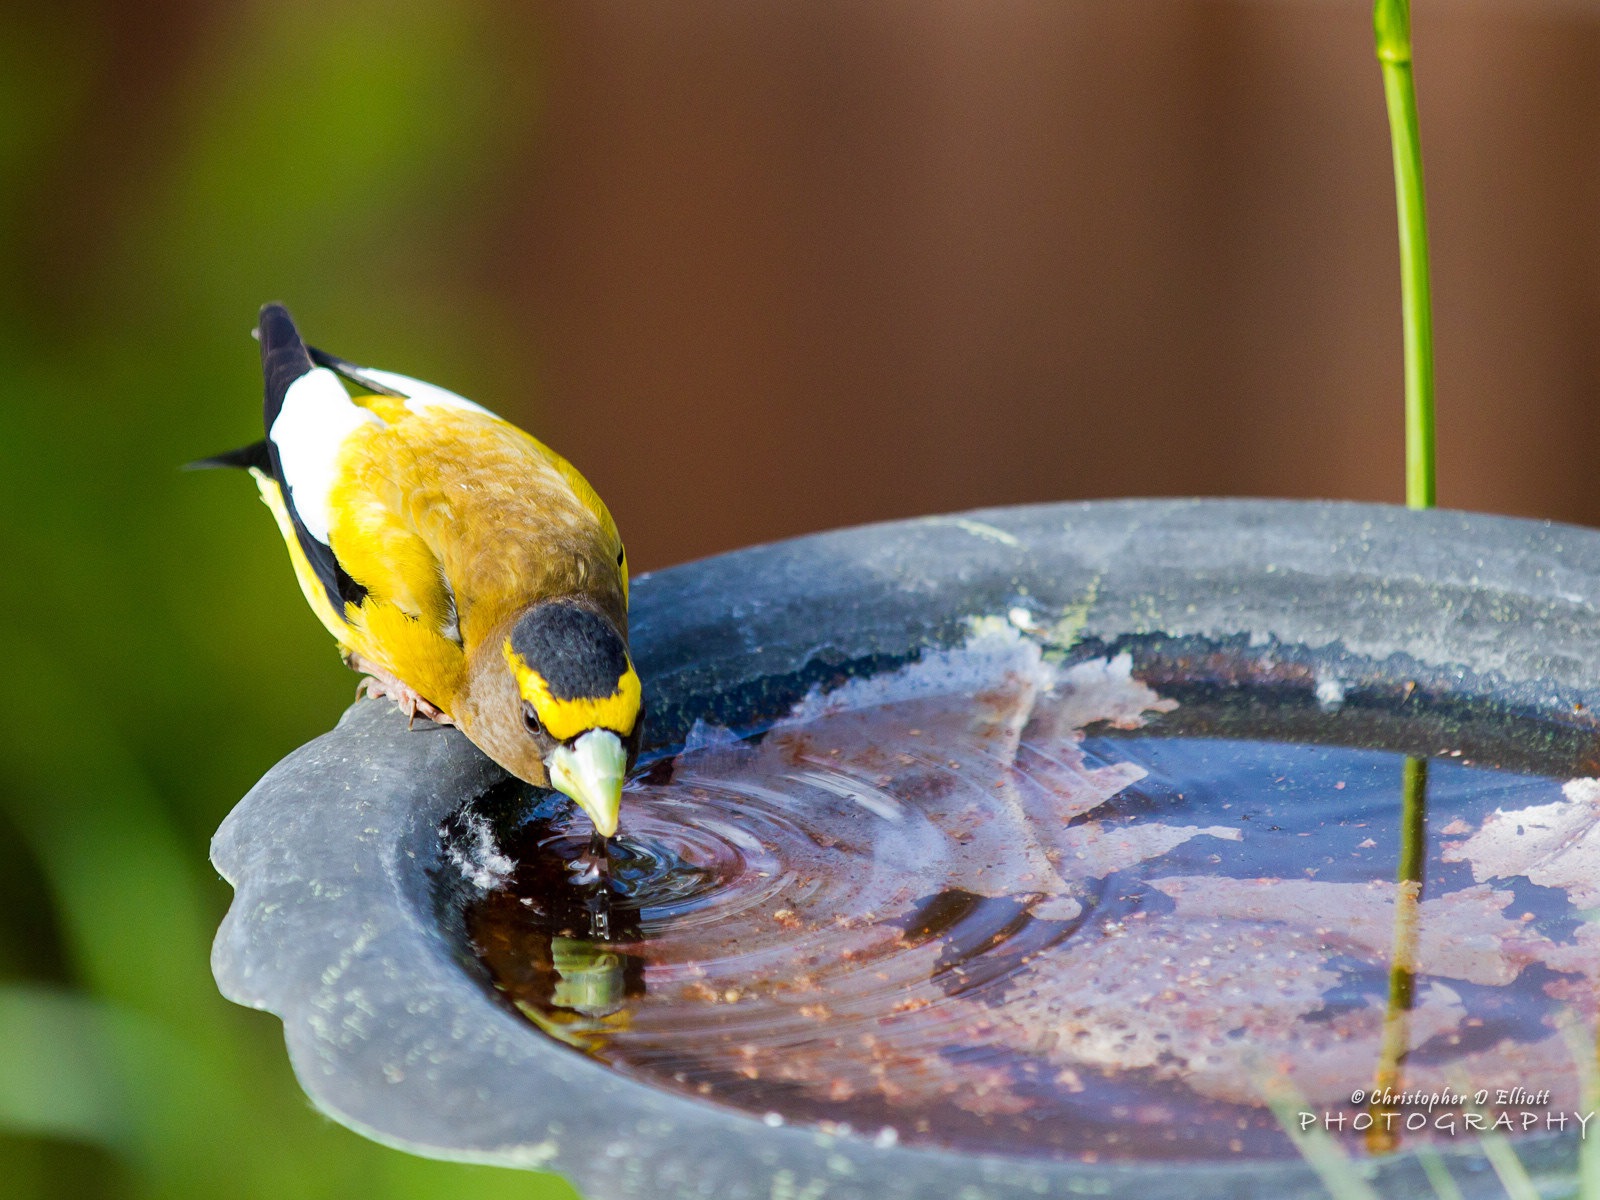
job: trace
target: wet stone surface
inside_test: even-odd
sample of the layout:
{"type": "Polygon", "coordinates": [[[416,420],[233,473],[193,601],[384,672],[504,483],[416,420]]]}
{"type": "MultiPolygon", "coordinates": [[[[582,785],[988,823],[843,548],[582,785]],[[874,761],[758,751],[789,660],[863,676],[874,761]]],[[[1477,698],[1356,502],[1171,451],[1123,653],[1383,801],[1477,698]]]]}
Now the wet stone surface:
{"type": "MultiPolygon", "coordinates": [[[[1266,710],[1253,737],[1236,704],[1216,722],[1141,683],[1125,655],[1064,664],[1016,630],[988,628],[959,648],[801,702],[791,714],[748,739],[698,725],[681,754],[656,762],[624,796],[623,833],[600,860],[585,820],[554,801],[537,806],[510,837],[469,847],[454,865],[475,882],[462,919],[498,995],[551,1036],[653,1085],[785,1122],[816,1123],[901,1142],[1100,1161],[1294,1156],[1263,1097],[1283,1077],[1316,1109],[1345,1107],[1352,1090],[1371,1087],[1379,1061],[1395,923],[1403,756],[1395,746],[1339,745],[1337,703],[1326,703],[1327,739],[1279,741],[1266,710]]],[[[1400,1081],[1407,1088],[1549,1088],[1549,1109],[1577,1107],[1579,1076],[1560,1024],[1566,1011],[1595,1012],[1600,938],[1580,914],[1600,896],[1600,783],[1474,760],[1471,737],[1418,725],[1406,750],[1429,757],[1429,848],[1418,913],[1417,982],[1400,1081]]]]}

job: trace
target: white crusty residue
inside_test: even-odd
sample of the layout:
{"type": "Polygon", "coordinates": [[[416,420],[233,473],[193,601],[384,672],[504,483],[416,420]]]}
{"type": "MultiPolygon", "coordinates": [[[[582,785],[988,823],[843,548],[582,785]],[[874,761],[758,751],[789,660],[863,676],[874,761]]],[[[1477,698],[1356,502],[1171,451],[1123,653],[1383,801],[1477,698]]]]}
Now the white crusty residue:
{"type": "Polygon", "coordinates": [[[505,882],[515,870],[516,863],[499,849],[489,822],[479,814],[469,812],[465,817],[465,827],[461,836],[449,839],[446,844],[446,856],[448,861],[457,868],[468,882],[483,891],[492,890],[505,882]]]}

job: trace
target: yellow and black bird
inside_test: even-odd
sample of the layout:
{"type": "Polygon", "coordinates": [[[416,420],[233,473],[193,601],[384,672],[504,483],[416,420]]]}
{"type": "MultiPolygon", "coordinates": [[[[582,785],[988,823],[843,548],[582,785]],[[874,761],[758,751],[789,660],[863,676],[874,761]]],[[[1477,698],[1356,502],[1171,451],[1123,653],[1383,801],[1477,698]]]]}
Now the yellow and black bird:
{"type": "Polygon", "coordinates": [[[637,754],[642,730],[641,686],[627,649],[628,566],[620,536],[604,504],[575,468],[541,442],[475,403],[442,388],[392,372],[358,366],[305,345],[285,307],[271,303],[261,310],[258,331],[265,383],[265,440],[194,465],[248,468],[279,525],[305,598],[339,644],[346,665],[365,673],[362,691],[392,698],[409,714],[456,726],[499,765],[531,784],[556,788],[576,800],[605,838],[616,832],[622,783],[637,754]]]}

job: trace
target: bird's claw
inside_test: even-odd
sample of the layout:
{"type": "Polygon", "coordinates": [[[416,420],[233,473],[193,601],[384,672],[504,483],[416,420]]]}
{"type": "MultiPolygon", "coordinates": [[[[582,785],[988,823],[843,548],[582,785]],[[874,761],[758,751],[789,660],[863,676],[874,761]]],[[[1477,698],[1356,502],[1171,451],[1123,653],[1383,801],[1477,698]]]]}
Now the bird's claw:
{"type": "Polygon", "coordinates": [[[420,716],[438,725],[453,726],[453,720],[435,705],[406,684],[354,653],[346,653],[343,658],[347,666],[366,673],[357,685],[356,698],[390,698],[408,718],[408,730],[413,728],[416,718],[420,716]]]}

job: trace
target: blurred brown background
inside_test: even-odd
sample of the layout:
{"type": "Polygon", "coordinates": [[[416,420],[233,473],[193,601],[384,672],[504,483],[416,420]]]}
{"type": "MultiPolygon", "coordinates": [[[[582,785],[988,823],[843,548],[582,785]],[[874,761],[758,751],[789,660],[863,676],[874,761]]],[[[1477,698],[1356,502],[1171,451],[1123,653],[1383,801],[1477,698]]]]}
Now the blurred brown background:
{"type": "MultiPolygon", "coordinates": [[[[499,215],[482,273],[540,358],[540,423],[602,486],[644,565],[848,522],[1015,501],[1136,494],[1253,494],[1398,500],[1402,493],[1398,297],[1391,163],[1366,7],[1359,3],[851,3],[556,4],[544,10],[550,69],[542,131],[499,215]]],[[[1599,447],[1600,25],[1587,5],[1419,4],[1416,34],[1436,276],[1441,504],[1595,523],[1600,517],[1590,457],[1599,447]]]]}
{"type": "MultiPolygon", "coordinates": [[[[239,477],[180,475],[175,464],[259,437],[259,366],[247,333],[262,300],[283,299],[322,347],[448,385],[524,422],[577,462],[613,507],[637,570],[840,523],[1029,500],[1150,494],[1402,497],[1399,272],[1387,132],[1364,0],[545,0],[141,0],[13,0],[0,6],[0,681],[11,722],[0,740],[0,1193],[37,1197],[565,1196],[562,1184],[405,1158],[313,1116],[290,1075],[276,1021],[223,1002],[206,972],[206,944],[230,897],[206,861],[206,838],[268,765],[333,723],[354,684],[299,596],[275,531],[239,477]]],[[[1565,0],[1418,0],[1414,27],[1435,268],[1442,504],[1600,524],[1592,463],[1600,446],[1600,3],[1565,0]]]]}
{"type": "MultiPolygon", "coordinates": [[[[532,81],[487,97],[485,140],[454,182],[448,219],[403,255],[410,287],[471,294],[491,324],[430,327],[413,304],[349,278],[303,319],[316,337],[359,359],[380,349],[338,334],[338,313],[360,304],[399,367],[492,353],[480,379],[447,378],[530,423],[586,470],[614,508],[640,568],[840,523],[1014,501],[1135,494],[1258,494],[1396,499],[1401,493],[1397,266],[1386,126],[1364,3],[1007,0],[572,2],[485,10],[479,77],[532,81]]],[[[1589,4],[1421,3],[1415,17],[1437,298],[1442,504],[1600,522],[1589,454],[1596,441],[1597,234],[1600,213],[1600,21],[1589,4]]],[[[109,239],[176,143],[195,78],[227,18],[207,5],[168,1],[79,12],[110,31],[90,87],[102,96],[63,137],[27,199],[36,286],[62,321],[80,320],[109,239]]],[[[250,317],[244,303],[203,315],[236,330],[250,317]]]]}

